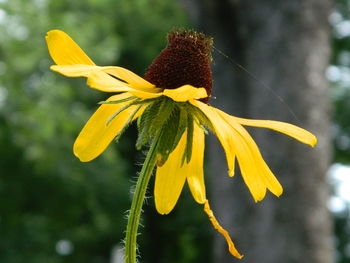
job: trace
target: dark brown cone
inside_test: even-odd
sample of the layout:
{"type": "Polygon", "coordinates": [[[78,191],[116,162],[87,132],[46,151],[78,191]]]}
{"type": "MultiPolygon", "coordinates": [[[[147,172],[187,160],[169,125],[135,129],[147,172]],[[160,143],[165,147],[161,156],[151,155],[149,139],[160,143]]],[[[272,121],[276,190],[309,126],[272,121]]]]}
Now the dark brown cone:
{"type": "MultiPolygon", "coordinates": [[[[202,87],[206,89],[208,96],[210,96],[212,87],[212,75],[210,66],[211,58],[211,51],[213,43],[212,38],[207,38],[204,34],[191,31],[180,30],[172,32],[168,35],[168,44],[166,48],[162,50],[160,54],[156,57],[147,70],[144,78],[159,88],[174,89],[186,84],[189,84],[195,87],[202,87]]],[[[205,98],[201,100],[207,104],[209,97],[205,98]]]]}

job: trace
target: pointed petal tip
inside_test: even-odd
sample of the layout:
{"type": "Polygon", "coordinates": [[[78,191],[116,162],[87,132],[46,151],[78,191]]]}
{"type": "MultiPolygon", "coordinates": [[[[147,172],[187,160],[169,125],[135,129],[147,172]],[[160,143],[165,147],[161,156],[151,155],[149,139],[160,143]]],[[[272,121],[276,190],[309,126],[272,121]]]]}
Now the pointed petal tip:
{"type": "Polygon", "coordinates": [[[89,162],[93,159],[87,159],[79,158],[79,157],[77,158],[81,161],[79,162],[89,162]]]}
{"type": "Polygon", "coordinates": [[[46,34],[45,38],[46,36],[46,38],[51,36],[55,34],[59,34],[64,33],[63,31],[56,29],[52,29],[54,30],[49,30],[46,34]]]}
{"type": "Polygon", "coordinates": [[[94,159],[96,158],[88,158],[85,156],[80,155],[77,151],[78,150],[74,149],[73,150],[74,155],[78,158],[80,162],[89,162],[93,160],[94,159]]]}
{"type": "Polygon", "coordinates": [[[68,36],[64,31],[56,29],[52,30],[51,30],[46,33],[45,38],[45,39],[48,43],[48,45],[50,41],[54,41],[58,39],[59,38],[68,36]]]}
{"type": "Polygon", "coordinates": [[[50,68],[50,70],[60,73],[58,69],[60,67],[57,65],[51,65],[50,68]]]}
{"type": "Polygon", "coordinates": [[[55,30],[48,31],[45,37],[50,54],[52,58],[57,65],[71,65],[78,64],[95,65],[93,62],[70,36],[64,32],[60,30],[55,29],[55,30]]]}
{"type": "Polygon", "coordinates": [[[75,155],[79,160],[81,162],[90,162],[92,160],[94,160],[90,158],[90,159],[79,156],[76,154],[75,155]]]}
{"type": "Polygon", "coordinates": [[[314,135],[313,134],[313,138],[312,138],[310,143],[308,144],[312,147],[314,147],[318,142],[318,140],[316,136],[314,135]]]}
{"type": "MultiPolygon", "coordinates": [[[[266,194],[262,195],[263,194],[258,195],[254,195],[253,193],[253,198],[256,204],[257,203],[261,201],[265,198],[266,194]]],[[[273,189],[269,189],[275,196],[279,198],[283,193],[283,188],[281,187],[282,188],[274,191],[271,191],[273,189]]]]}
{"type": "Polygon", "coordinates": [[[260,196],[255,195],[255,197],[253,194],[253,198],[255,202],[256,203],[257,203],[261,201],[265,198],[265,195],[258,195],[260,196]]]}
{"type": "Polygon", "coordinates": [[[235,174],[233,170],[229,170],[228,173],[229,177],[234,177],[235,174]]]}
{"type": "Polygon", "coordinates": [[[170,213],[172,209],[169,209],[171,210],[165,208],[165,207],[159,205],[158,203],[158,206],[156,202],[156,208],[157,212],[161,215],[166,215],[170,213]]]}
{"type": "Polygon", "coordinates": [[[316,136],[312,133],[305,130],[305,135],[304,140],[300,140],[301,142],[310,146],[313,147],[318,143],[318,140],[316,136]]]}
{"type": "Polygon", "coordinates": [[[283,188],[281,188],[280,192],[279,192],[275,194],[278,198],[279,197],[283,194],[283,188]]]}

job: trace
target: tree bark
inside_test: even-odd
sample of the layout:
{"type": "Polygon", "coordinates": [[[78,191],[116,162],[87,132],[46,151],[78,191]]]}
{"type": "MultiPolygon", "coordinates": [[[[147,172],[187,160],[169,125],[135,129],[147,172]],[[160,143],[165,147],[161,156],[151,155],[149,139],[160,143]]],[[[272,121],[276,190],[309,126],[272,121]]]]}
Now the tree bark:
{"type": "MultiPolygon", "coordinates": [[[[325,176],[330,163],[331,150],[330,133],[330,102],[328,92],[328,84],[324,74],[329,62],[330,50],[330,32],[328,22],[328,17],[331,7],[331,0],[296,0],[290,1],[262,0],[196,0],[182,0],[199,29],[214,37],[214,45],[238,63],[243,65],[250,73],[245,72],[228,59],[214,51],[214,98],[209,102],[233,115],[259,119],[271,119],[293,123],[309,130],[317,135],[319,143],[312,149],[281,134],[258,128],[249,129],[260,148],[265,160],[280,181],[284,188],[284,193],[279,199],[269,194],[260,204],[254,202],[238,173],[234,178],[227,178],[227,168],[223,152],[217,139],[211,138],[209,142],[209,165],[207,183],[211,188],[211,197],[214,211],[221,222],[229,231],[239,249],[245,256],[243,260],[236,262],[281,263],[303,262],[312,263],[333,263],[334,257],[332,238],[332,221],[326,206],[329,194],[325,176]]],[[[213,263],[235,262],[227,251],[226,244],[221,236],[215,234],[214,256],[213,263]]]]}

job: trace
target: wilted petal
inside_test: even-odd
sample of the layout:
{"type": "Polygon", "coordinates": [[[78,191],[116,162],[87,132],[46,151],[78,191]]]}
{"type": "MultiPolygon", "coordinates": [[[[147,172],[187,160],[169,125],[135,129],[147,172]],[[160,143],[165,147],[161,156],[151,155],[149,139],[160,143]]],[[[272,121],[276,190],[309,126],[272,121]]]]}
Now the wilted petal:
{"type": "Polygon", "coordinates": [[[230,253],[234,256],[238,258],[242,258],[244,256],[242,255],[241,255],[235,247],[233,242],[229,235],[229,234],[219,223],[215,217],[209,205],[209,203],[207,200],[205,201],[204,210],[208,216],[213,226],[217,231],[223,235],[227,243],[230,253]]]}

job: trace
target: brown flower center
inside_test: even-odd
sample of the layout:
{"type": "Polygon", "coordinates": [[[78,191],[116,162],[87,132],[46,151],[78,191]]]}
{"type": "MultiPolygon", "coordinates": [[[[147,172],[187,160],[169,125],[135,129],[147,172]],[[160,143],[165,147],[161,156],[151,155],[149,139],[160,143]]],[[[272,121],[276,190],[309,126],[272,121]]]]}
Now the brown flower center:
{"type": "MultiPolygon", "coordinates": [[[[180,30],[169,33],[168,38],[168,44],[153,61],[147,70],[144,77],[147,80],[158,87],[169,89],[174,89],[186,84],[189,84],[195,87],[202,87],[206,89],[208,96],[210,96],[212,87],[212,75],[210,65],[211,59],[211,53],[213,42],[212,38],[207,38],[204,34],[193,31],[180,30]]],[[[201,100],[207,104],[209,97],[205,98],[201,100]]]]}

